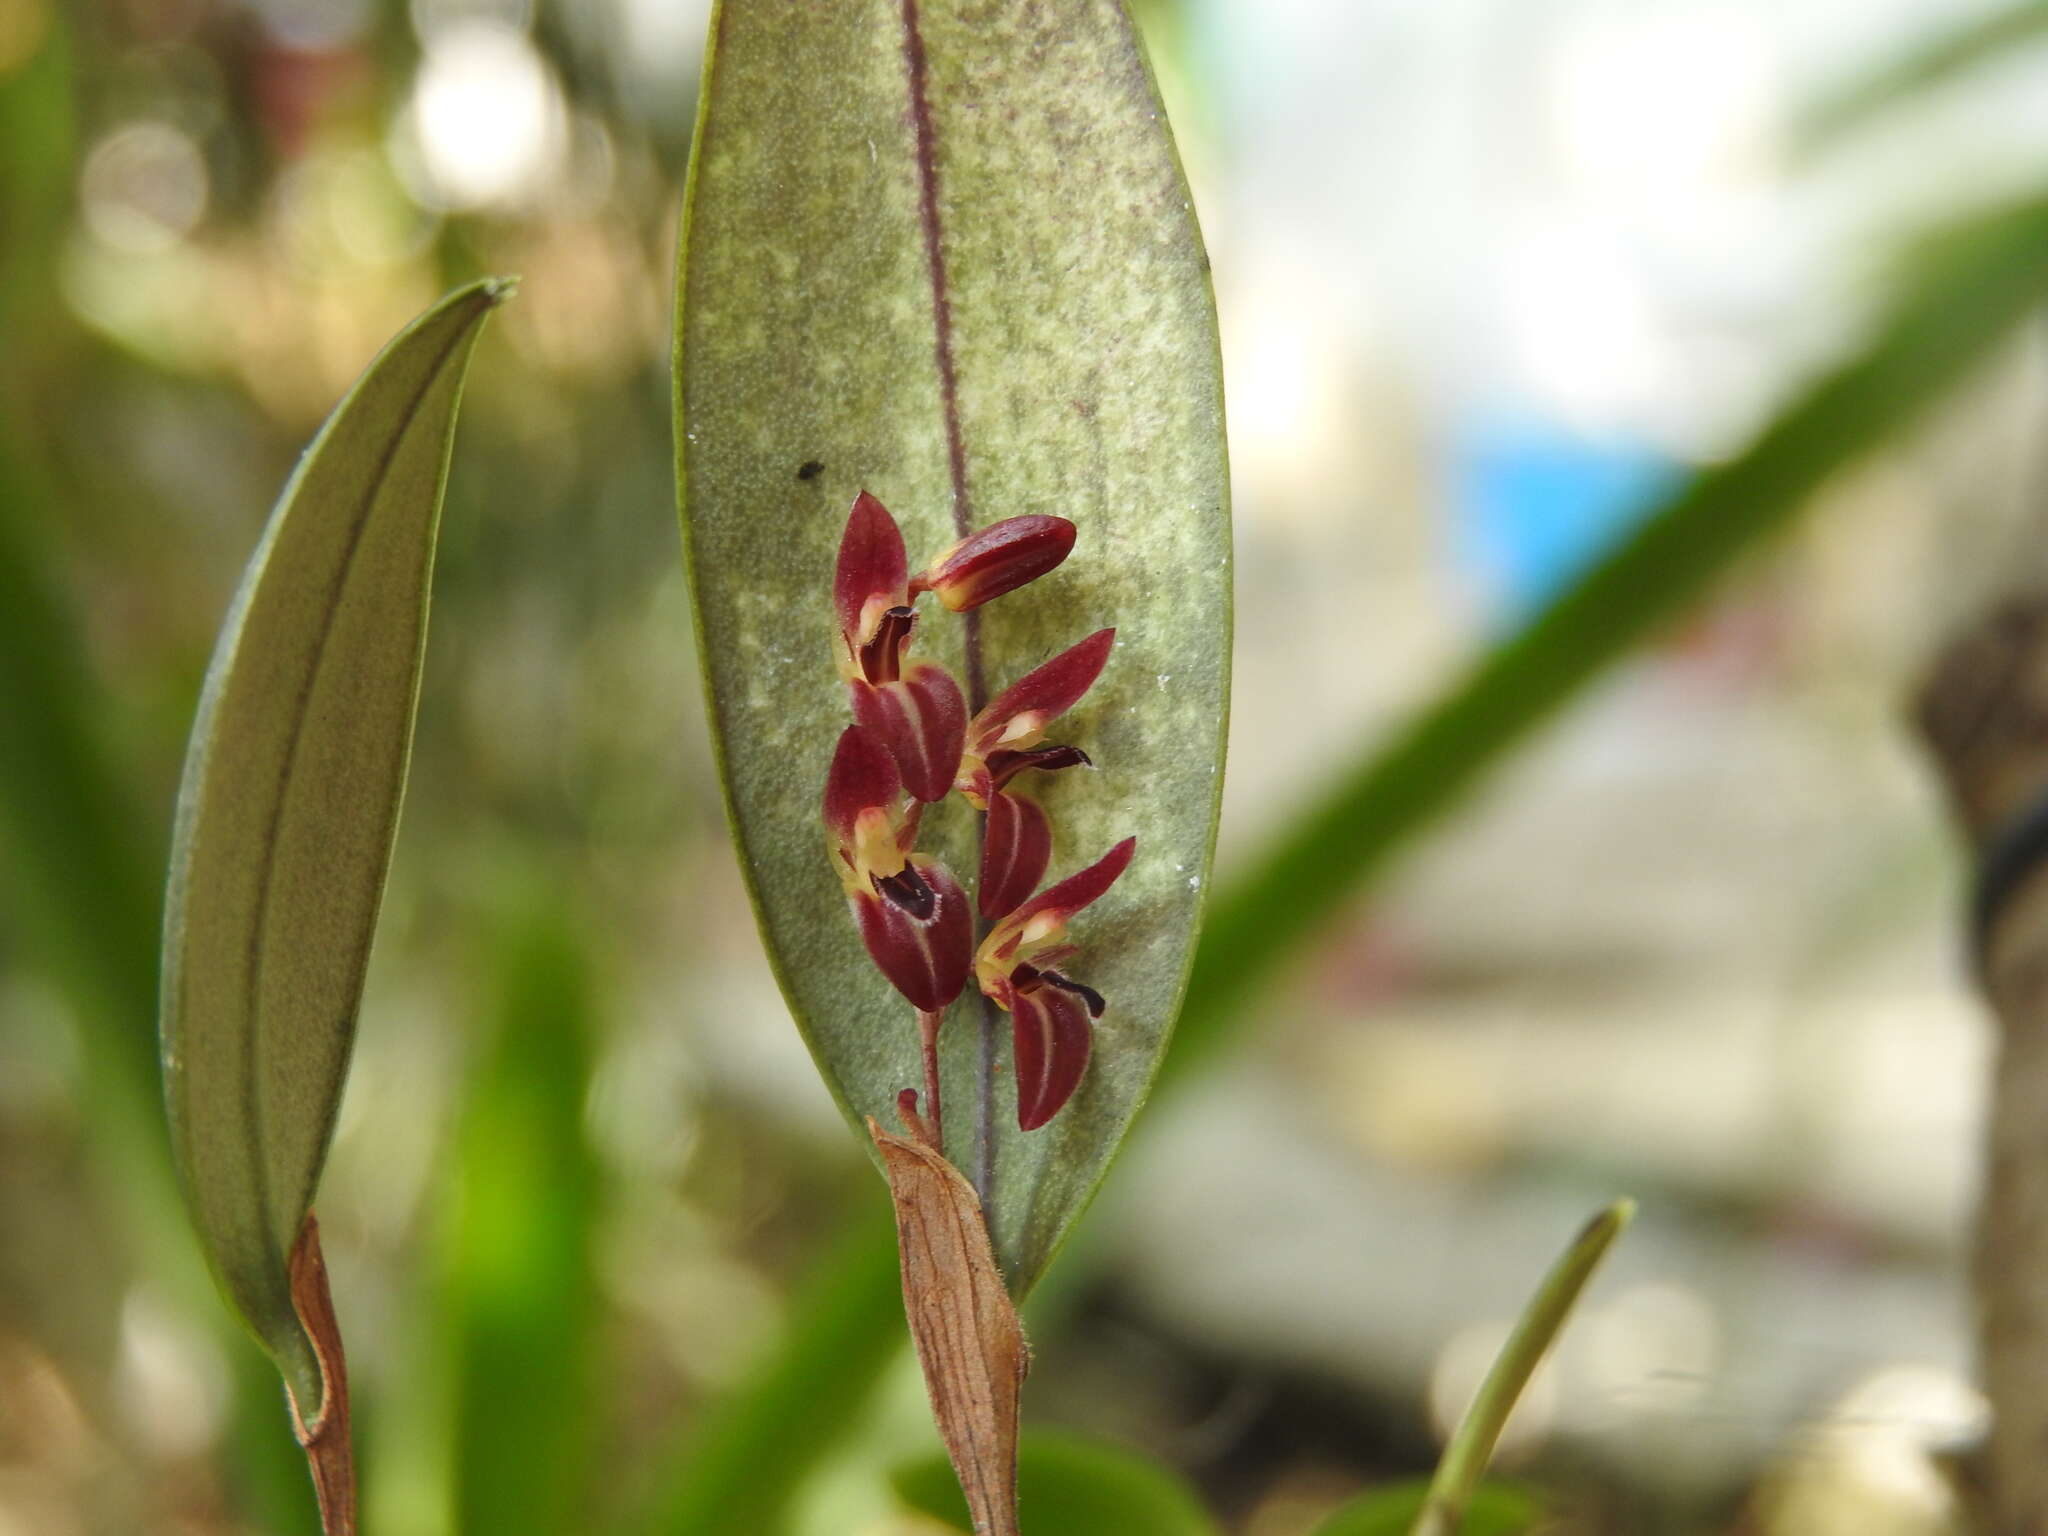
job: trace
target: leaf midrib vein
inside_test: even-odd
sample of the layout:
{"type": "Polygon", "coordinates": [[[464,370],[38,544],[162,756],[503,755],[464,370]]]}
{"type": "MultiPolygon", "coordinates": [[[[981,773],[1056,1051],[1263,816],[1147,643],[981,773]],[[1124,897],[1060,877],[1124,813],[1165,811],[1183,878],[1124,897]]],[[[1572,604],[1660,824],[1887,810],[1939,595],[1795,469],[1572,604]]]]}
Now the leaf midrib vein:
{"type": "MultiPolygon", "coordinates": [[[[919,0],[901,0],[904,49],[919,187],[919,222],[923,236],[932,301],[935,358],[946,443],[955,538],[964,538],[972,529],[972,506],[966,466],[965,435],[961,419],[946,250],[941,216],[936,122],[930,107],[928,62],[920,19],[919,0]]],[[[977,1163],[974,1182],[992,1238],[995,1167],[994,1089],[1000,1023],[994,1001],[982,995],[978,1010],[980,1054],[977,1088],[977,1163]]],[[[988,700],[979,611],[963,614],[963,649],[969,712],[978,712],[988,700]]],[[[977,882],[986,830],[985,820],[977,822],[976,843],[977,882]]]]}

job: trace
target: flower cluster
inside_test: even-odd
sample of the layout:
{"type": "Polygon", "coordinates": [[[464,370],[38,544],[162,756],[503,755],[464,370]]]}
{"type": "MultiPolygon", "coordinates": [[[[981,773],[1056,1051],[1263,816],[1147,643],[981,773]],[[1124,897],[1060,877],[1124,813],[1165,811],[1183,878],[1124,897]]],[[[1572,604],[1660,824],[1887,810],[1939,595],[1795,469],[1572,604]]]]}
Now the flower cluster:
{"type": "Polygon", "coordinates": [[[961,687],[944,666],[908,658],[918,622],[917,598],[929,592],[951,613],[969,611],[1058,567],[1074,545],[1075,528],[1064,519],[1036,514],[1002,520],[962,539],[913,576],[899,527],[881,503],[863,490],[852,507],[840,547],[834,587],[836,659],[855,721],[842,732],[826,780],[823,810],[831,853],[865,947],[884,976],[918,1011],[924,1047],[926,1116],[919,1118],[914,1090],[899,1098],[906,1121],[937,1145],[939,1120],[936,1038],[943,1013],[973,975],[983,993],[1011,1015],[1020,1130],[1046,1124],[1074,1092],[1085,1071],[1103,997],[1054,968],[1075,952],[1064,936],[1072,916],[1104,894],[1129,865],[1136,840],[1124,839],[1097,862],[1033,895],[1051,862],[1052,829],[1045,809],[1018,785],[1020,775],[1089,764],[1079,747],[1044,742],[1045,729],[1084,695],[1107,662],[1115,631],[1102,629],[1024,676],[970,717],[961,687]],[[915,850],[921,815],[953,792],[985,817],[975,907],[943,862],[915,850]],[[976,945],[977,914],[987,930],[976,945]]]}

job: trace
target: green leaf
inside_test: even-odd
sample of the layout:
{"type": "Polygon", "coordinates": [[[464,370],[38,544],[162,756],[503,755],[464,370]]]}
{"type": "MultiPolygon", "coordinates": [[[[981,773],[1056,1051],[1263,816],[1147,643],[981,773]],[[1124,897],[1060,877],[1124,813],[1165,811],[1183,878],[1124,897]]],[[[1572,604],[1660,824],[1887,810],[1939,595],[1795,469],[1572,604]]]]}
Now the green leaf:
{"type": "MultiPolygon", "coordinates": [[[[685,216],[679,301],[677,459],[698,633],[727,803],[768,950],[789,1005],[844,1112],[894,1125],[897,1092],[922,1082],[915,1017],[865,957],[827,858],[818,807],[825,770],[849,709],[832,662],[831,582],[837,541],[856,490],[873,491],[902,522],[916,568],[965,530],[1012,514],[1057,513],[1079,526],[1079,545],[1061,570],[961,621],[927,613],[920,650],[967,674],[967,635],[976,629],[986,693],[1104,625],[1120,637],[1103,679],[1059,729],[1095,757],[1099,772],[1040,776],[1059,839],[1052,874],[1066,874],[1134,833],[1139,857],[1117,888],[1077,923],[1075,972],[1109,999],[1079,1095],[1042,1131],[1016,1131],[1006,1017],[985,1017],[971,986],[941,1038],[948,1156],[974,1176],[984,1030],[1004,1061],[994,1102],[994,1244],[1014,1292],[1026,1291],[1093,1190],[1152,1080],[1181,998],[1212,847],[1227,699],[1229,543],[1217,344],[1207,267],[1186,189],[1135,32],[1115,0],[991,10],[962,0],[849,0],[831,6],[724,0],[714,20],[685,216]]],[[[976,871],[975,817],[955,802],[926,815],[923,843],[966,879],[976,871]]]]}
{"type": "MultiPolygon", "coordinates": [[[[1866,344],[1797,397],[1743,454],[1701,473],[1523,630],[1487,654],[1392,741],[1362,750],[1222,891],[1210,910],[1161,1088],[1191,1076],[1229,1047],[1254,1016],[1248,1005],[1363,887],[1528,737],[1633,646],[1699,598],[1743,556],[1793,521],[1827,478],[1908,426],[1986,356],[2048,293],[2048,202],[2024,204],[1962,227],[1914,269],[1866,344]]],[[[824,1401],[842,1407],[841,1433],[870,1384],[853,1373],[879,1373],[894,1352],[863,1351],[842,1330],[815,1356],[801,1324],[736,1389],[721,1437],[691,1446],[668,1485],[678,1501],[700,1489],[737,1483],[755,1456],[773,1457],[784,1498],[762,1495],[776,1519],[800,1481],[801,1460],[775,1440],[788,1384],[809,1376],[824,1401]]],[[[838,1317],[887,1317],[895,1328],[894,1273],[874,1258],[887,1236],[879,1215],[866,1235],[847,1244],[863,1260],[818,1278],[812,1303],[838,1317]]],[[[806,1420],[806,1443],[820,1456],[834,1441],[828,1423],[806,1420]]]]}
{"type": "Polygon", "coordinates": [[[305,1223],[340,1101],[367,959],[396,827],[410,744],[439,508],[463,374],[480,322],[507,289],[488,281],[460,290],[426,313],[384,350],[322,428],[275,509],[226,621],[202,694],[178,806],[166,903],[161,1021],[164,1073],[174,1153],[194,1221],[224,1294],[277,1360],[303,1419],[314,1421],[324,1400],[319,1362],[293,1307],[286,1263],[305,1223]]]}
{"type": "MultiPolygon", "coordinates": [[[[1388,1488],[1377,1489],[1340,1507],[1315,1528],[1312,1536],[1408,1536],[1426,1503],[1430,1485],[1422,1479],[1388,1488]]],[[[1534,1527],[1543,1515],[1543,1504],[1533,1492],[1512,1484],[1493,1482],[1475,1489],[1458,1536],[1520,1536],[1534,1527]]]]}
{"type": "Polygon", "coordinates": [[[1411,1536],[1457,1536],[1498,1438],[1529,1379],[1563,1327],[1584,1288],[1612,1246],[1634,1217],[1634,1201],[1624,1199],[1609,1206],[1588,1223],[1545,1277],[1449,1439],[1411,1529],[1411,1536]]]}
{"type": "MultiPolygon", "coordinates": [[[[1191,1489],[1174,1473],[1117,1446],[1067,1433],[1033,1429],[1024,1435],[1019,1447],[1018,1502],[1026,1529],[1070,1536],[1219,1536],[1220,1529],[1191,1489]]],[[[966,1504],[947,1458],[939,1452],[904,1464],[891,1471],[891,1482],[900,1500],[909,1508],[967,1532],[971,1527],[966,1504]]]]}

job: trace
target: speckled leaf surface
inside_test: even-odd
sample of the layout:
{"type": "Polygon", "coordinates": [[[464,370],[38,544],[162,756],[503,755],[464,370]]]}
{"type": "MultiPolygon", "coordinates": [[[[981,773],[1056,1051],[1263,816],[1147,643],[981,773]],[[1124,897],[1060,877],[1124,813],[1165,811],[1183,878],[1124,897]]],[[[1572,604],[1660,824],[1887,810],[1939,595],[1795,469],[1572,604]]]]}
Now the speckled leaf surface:
{"type": "Polygon", "coordinates": [[[175,1155],[201,1240],[225,1294],[277,1359],[295,1400],[309,1417],[321,1400],[320,1370],[294,1310],[286,1262],[308,1214],[346,1077],[360,994],[398,817],[410,745],[440,504],[464,370],[481,322],[505,288],[485,282],[452,294],[389,343],[325,424],[277,504],[222,630],[199,705],[178,806],[167,898],[161,1024],[165,1084],[175,1155]]]}
{"type": "MultiPolygon", "coordinates": [[[[1207,263],[1169,133],[1132,24],[1116,0],[833,0],[723,0],[714,17],[684,229],[678,316],[677,441],[686,548],[728,803],[770,954],[790,1006],[843,1109],[892,1124],[895,1093],[920,1081],[912,1014],[865,959],[826,856],[818,793],[848,705],[832,668],[830,590],[837,539],[856,490],[875,493],[902,523],[915,569],[964,530],[1015,514],[1052,512],[1078,525],[1076,550],[1057,572],[980,610],[978,676],[960,619],[928,612],[917,643],[985,697],[1094,629],[1115,625],[1119,640],[1100,682],[1055,734],[1085,747],[1099,767],[1037,779],[1056,828],[1055,879],[1135,834],[1139,856],[1113,893],[1077,920],[1074,971],[1109,999],[1078,1095],[1041,1131],[1017,1132],[1006,1015],[1000,1017],[994,1245],[1014,1291],[1026,1290],[1091,1192],[1150,1085],[1179,1003],[1209,868],[1227,703],[1231,575],[1220,375],[1207,263]]],[[[942,1038],[948,1157],[974,1174],[982,1010],[970,986],[942,1038]]],[[[928,815],[920,844],[971,877],[976,819],[956,798],[928,815]]]]}

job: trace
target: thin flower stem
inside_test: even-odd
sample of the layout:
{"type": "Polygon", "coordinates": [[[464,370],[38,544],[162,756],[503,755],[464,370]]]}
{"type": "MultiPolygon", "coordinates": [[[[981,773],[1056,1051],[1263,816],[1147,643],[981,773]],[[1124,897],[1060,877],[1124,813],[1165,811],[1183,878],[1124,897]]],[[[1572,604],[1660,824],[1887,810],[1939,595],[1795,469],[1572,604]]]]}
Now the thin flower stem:
{"type": "Polygon", "coordinates": [[[941,1106],[939,1061],[937,1049],[938,1035],[944,1021],[944,1011],[918,1011],[926,1102],[925,1112],[937,1150],[943,1155],[943,1127],[941,1106]]]}
{"type": "MultiPolygon", "coordinates": [[[[996,1109],[995,1082],[1000,1034],[998,1012],[993,1000],[984,995],[979,1000],[980,1053],[976,1108],[977,1130],[973,1183],[993,1242],[993,1205],[996,1159],[995,1115],[996,1109]]],[[[963,615],[963,656],[968,710],[971,718],[989,702],[982,642],[980,611],[972,609],[963,615]]],[[[988,817],[985,812],[976,819],[976,870],[982,867],[986,845],[988,817]]],[[[969,521],[962,494],[956,494],[954,513],[962,538],[967,534],[969,521]]],[[[977,920],[975,937],[977,946],[985,939],[989,923],[977,920]]]]}
{"type": "Polygon", "coordinates": [[[980,998],[980,1056],[978,1090],[978,1132],[977,1163],[974,1182],[983,1210],[985,1224],[992,1226],[993,1199],[996,1161],[994,1126],[995,1122],[995,1084],[999,1039],[999,1016],[995,1002],[984,994],[980,998]]]}

